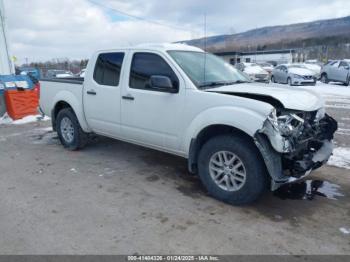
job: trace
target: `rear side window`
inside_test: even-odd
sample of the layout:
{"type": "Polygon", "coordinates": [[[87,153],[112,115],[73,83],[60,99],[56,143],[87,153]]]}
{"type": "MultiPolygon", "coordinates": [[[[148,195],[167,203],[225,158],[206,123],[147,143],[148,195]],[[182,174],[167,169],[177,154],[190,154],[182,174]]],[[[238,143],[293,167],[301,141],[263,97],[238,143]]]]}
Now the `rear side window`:
{"type": "Polygon", "coordinates": [[[115,53],[103,53],[98,56],[95,67],[94,72],[93,78],[98,84],[112,86],[118,86],[119,84],[120,74],[124,56],[124,53],[119,53],[113,52],[115,53]]]}
{"type": "Polygon", "coordinates": [[[129,84],[130,88],[140,89],[144,89],[153,90],[149,83],[151,75],[157,75],[166,76],[170,78],[174,87],[178,87],[179,81],[176,75],[168,64],[163,58],[158,55],[150,53],[135,53],[133,56],[130,73],[130,77],[129,84]]]}

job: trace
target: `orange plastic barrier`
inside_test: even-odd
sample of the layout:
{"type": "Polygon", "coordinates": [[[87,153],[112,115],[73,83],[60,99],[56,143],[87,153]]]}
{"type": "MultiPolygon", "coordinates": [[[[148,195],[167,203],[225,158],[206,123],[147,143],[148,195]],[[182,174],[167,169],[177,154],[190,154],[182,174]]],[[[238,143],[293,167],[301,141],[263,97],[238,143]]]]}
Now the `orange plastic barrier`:
{"type": "Polygon", "coordinates": [[[34,90],[26,90],[22,91],[18,90],[5,90],[5,94],[4,92],[6,102],[7,112],[10,117],[15,120],[20,119],[26,116],[31,115],[36,115],[37,113],[37,108],[39,103],[38,94],[39,93],[34,90]]]}

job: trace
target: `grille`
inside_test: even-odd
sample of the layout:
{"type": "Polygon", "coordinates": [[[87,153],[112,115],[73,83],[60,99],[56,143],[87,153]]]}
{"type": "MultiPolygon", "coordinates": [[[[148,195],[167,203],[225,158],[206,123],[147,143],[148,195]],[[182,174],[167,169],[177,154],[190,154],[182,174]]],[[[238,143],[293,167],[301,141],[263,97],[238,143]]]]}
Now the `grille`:
{"type": "Polygon", "coordinates": [[[313,78],[313,76],[304,76],[303,78],[307,80],[312,80],[313,78]]]}

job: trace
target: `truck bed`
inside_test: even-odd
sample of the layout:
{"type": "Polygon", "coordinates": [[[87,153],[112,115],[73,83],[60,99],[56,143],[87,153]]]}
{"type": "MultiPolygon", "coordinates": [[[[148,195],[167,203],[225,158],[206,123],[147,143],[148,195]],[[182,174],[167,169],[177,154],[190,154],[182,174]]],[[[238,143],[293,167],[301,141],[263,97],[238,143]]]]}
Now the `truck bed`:
{"type": "Polygon", "coordinates": [[[71,106],[75,108],[77,114],[82,111],[82,91],[84,79],[79,77],[73,78],[59,78],[41,79],[40,82],[41,86],[40,91],[40,107],[43,113],[48,116],[51,116],[51,111],[54,107],[54,103],[61,100],[67,102],[67,98],[71,104],[71,106]]]}

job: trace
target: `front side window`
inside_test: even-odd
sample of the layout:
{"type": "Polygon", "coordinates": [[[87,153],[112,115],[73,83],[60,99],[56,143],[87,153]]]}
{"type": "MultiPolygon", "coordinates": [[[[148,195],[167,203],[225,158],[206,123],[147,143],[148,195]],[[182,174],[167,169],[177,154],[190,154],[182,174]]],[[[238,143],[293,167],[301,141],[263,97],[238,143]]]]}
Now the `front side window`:
{"type": "Polygon", "coordinates": [[[332,64],[331,65],[331,66],[336,67],[338,67],[340,63],[341,62],[337,61],[332,64]]]}
{"type": "Polygon", "coordinates": [[[348,63],[347,63],[343,61],[341,61],[339,67],[344,67],[342,68],[348,67],[348,63]]]}
{"type": "Polygon", "coordinates": [[[244,74],[222,59],[212,54],[208,53],[193,51],[177,51],[168,51],[169,54],[182,69],[197,87],[201,88],[218,86],[222,85],[246,82],[250,82],[249,78],[244,75],[244,74]]]}
{"type": "Polygon", "coordinates": [[[152,90],[154,90],[150,84],[150,80],[151,76],[164,76],[168,77],[171,81],[173,86],[177,88],[179,84],[179,80],[174,72],[168,64],[163,58],[156,54],[150,53],[135,53],[133,56],[130,72],[130,76],[129,83],[130,88],[152,90]]]}
{"type": "Polygon", "coordinates": [[[122,64],[123,63],[124,53],[118,53],[115,52],[111,53],[103,53],[98,56],[95,67],[94,72],[93,78],[98,84],[112,86],[118,86],[119,82],[122,64]]]}

